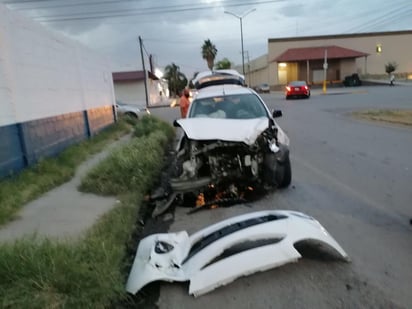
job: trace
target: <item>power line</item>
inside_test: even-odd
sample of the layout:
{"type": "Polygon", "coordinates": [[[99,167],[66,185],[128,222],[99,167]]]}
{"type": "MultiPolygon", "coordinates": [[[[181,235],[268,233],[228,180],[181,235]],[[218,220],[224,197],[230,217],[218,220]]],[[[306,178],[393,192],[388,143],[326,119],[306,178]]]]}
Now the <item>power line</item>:
{"type": "Polygon", "coordinates": [[[389,20],[395,20],[398,16],[399,15],[403,15],[404,13],[408,13],[412,11],[411,9],[405,11],[405,8],[407,8],[410,6],[406,4],[401,7],[396,8],[382,14],[360,25],[355,26],[348,29],[346,33],[354,32],[352,31],[361,32],[374,27],[379,26],[380,23],[385,22],[389,20]]]}
{"type": "MultiPolygon", "coordinates": [[[[102,0],[104,1],[94,2],[86,2],[76,3],[66,4],[68,3],[55,4],[31,7],[16,8],[15,10],[21,11],[24,10],[38,10],[42,9],[61,8],[77,7],[86,6],[106,5],[109,4],[120,4],[128,2],[142,2],[138,0],[116,0],[118,1],[112,0],[105,0],[107,1],[102,0]]],[[[9,5],[16,4],[24,4],[30,2],[39,2],[37,1],[24,1],[22,2],[12,2],[8,3],[9,5]]]]}
{"type": "MultiPolygon", "coordinates": [[[[173,13],[189,11],[195,11],[214,8],[223,6],[219,6],[207,4],[208,5],[196,5],[189,7],[186,5],[182,5],[168,6],[148,8],[144,8],[132,10],[128,9],[116,10],[111,10],[89,13],[79,12],[81,13],[59,14],[31,17],[35,20],[43,22],[60,21],[78,20],[97,19],[129,16],[152,15],[166,13],[173,13]]],[[[264,4],[282,2],[286,0],[267,0],[265,1],[247,1],[240,3],[238,1],[234,1],[225,3],[225,7],[238,7],[264,4]]],[[[84,2],[83,6],[87,4],[84,2]]]]}

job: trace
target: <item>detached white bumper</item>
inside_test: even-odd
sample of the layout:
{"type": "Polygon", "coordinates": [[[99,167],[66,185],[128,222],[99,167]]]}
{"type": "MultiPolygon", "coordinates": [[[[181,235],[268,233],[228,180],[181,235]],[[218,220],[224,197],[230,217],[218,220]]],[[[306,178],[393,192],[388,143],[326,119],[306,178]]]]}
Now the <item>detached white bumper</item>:
{"type": "Polygon", "coordinates": [[[348,260],[348,255],[317,220],[300,212],[290,211],[260,211],[230,218],[205,228],[190,236],[185,232],[156,234],[148,236],[140,241],[137,252],[126,286],[126,290],[131,293],[136,293],[148,283],[159,280],[170,281],[190,281],[189,293],[195,296],[204,294],[220,286],[228,284],[239,277],[277,267],[287,263],[296,261],[302,256],[294,247],[294,243],[306,240],[317,241],[334,249],[343,259],[348,260]],[[231,255],[222,256],[223,252],[236,248],[231,255]]]}

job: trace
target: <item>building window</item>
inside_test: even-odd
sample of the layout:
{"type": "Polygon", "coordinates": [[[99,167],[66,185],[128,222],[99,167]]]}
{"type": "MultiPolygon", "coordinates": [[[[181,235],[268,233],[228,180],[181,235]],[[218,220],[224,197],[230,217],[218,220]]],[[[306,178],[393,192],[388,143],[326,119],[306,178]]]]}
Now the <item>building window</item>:
{"type": "Polygon", "coordinates": [[[377,54],[381,54],[382,52],[382,45],[381,44],[377,44],[376,47],[376,52],[377,54]]]}

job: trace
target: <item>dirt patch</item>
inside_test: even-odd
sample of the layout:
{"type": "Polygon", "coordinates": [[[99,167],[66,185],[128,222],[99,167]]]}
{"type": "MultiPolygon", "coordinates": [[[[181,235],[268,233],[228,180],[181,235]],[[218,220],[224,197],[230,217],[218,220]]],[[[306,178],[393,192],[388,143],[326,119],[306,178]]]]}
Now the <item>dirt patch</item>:
{"type": "Polygon", "coordinates": [[[412,110],[402,110],[398,109],[390,110],[384,109],[386,110],[371,110],[357,111],[352,113],[352,116],[359,119],[391,123],[396,124],[408,126],[412,126],[412,110]]]}

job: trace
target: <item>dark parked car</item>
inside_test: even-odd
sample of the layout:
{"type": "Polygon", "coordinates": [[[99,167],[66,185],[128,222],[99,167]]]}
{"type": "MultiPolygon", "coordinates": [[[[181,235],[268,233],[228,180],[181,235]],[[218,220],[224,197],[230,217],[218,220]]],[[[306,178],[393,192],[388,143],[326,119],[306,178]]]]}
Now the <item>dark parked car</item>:
{"type": "Polygon", "coordinates": [[[305,81],[291,81],[286,87],[285,95],[286,99],[288,99],[292,97],[300,97],[309,98],[311,93],[310,92],[309,86],[307,85],[305,81]]]}
{"type": "Polygon", "coordinates": [[[358,74],[354,73],[354,74],[347,76],[345,78],[343,82],[344,86],[348,87],[353,86],[358,86],[362,85],[362,83],[360,79],[358,74]]]}

